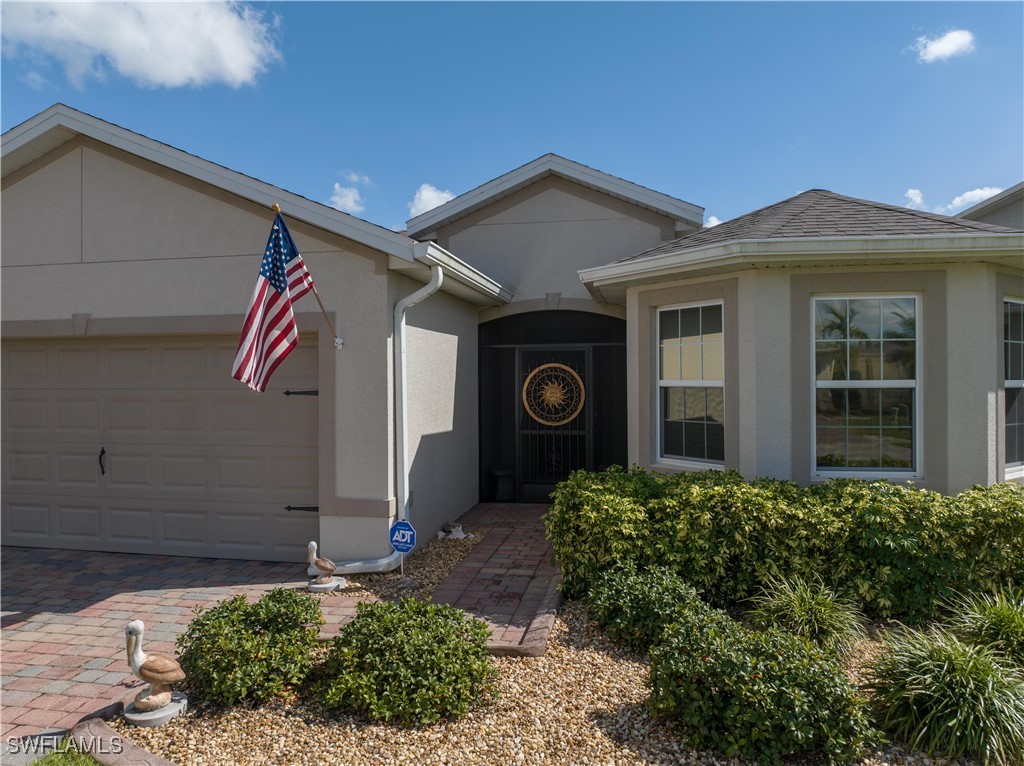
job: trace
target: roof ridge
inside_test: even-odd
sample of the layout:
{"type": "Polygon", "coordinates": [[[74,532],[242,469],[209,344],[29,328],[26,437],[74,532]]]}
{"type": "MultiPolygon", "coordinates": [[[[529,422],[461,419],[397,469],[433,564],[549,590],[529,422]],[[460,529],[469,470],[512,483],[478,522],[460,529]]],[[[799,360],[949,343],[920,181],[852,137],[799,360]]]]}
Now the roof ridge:
{"type": "MultiPolygon", "coordinates": [[[[963,219],[952,216],[915,209],[897,205],[843,195],[832,192],[826,192],[833,197],[867,207],[910,215],[934,221],[959,225],[965,228],[980,231],[992,231],[994,224],[989,224],[968,219],[963,219]]],[[[1009,227],[996,227],[1000,229],[1009,227]]]]}
{"type": "Polygon", "coordinates": [[[787,211],[788,214],[780,217],[780,219],[765,236],[769,237],[778,232],[790,222],[823,201],[823,194],[827,195],[832,193],[825,190],[811,189],[800,193],[784,200],[780,204],[790,203],[789,207],[792,207],[792,212],[787,211]],[[801,204],[796,204],[801,197],[807,197],[807,200],[801,204]]]}

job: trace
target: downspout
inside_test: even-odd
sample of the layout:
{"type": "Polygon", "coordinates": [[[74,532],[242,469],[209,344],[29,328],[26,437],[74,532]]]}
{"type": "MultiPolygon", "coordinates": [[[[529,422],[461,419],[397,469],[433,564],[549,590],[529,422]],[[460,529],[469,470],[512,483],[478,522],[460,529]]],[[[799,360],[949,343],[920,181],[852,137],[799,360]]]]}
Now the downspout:
{"type": "MultiPolygon", "coordinates": [[[[428,284],[397,302],[394,311],[393,351],[394,357],[395,399],[396,509],[398,520],[407,520],[409,507],[409,477],[410,469],[407,452],[408,436],[408,387],[406,365],[405,315],[407,310],[439,290],[444,279],[440,265],[432,264],[431,268],[432,276],[428,284]]],[[[388,556],[372,560],[338,563],[336,573],[340,575],[349,574],[391,571],[400,565],[400,553],[394,552],[388,556]]],[[[310,575],[317,571],[311,567],[310,575]]]]}

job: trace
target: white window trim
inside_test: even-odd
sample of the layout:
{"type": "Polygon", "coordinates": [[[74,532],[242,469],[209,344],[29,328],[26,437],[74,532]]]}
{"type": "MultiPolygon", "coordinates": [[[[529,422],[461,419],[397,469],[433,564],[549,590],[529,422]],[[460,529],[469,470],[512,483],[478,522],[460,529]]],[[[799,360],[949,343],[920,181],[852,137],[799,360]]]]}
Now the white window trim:
{"type": "Polygon", "coordinates": [[[693,471],[698,470],[726,470],[725,461],[716,461],[667,456],[662,453],[662,402],[661,389],[666,388],[721,388],[723,397],[723,426],[724,420],[726,389],[724,380],[661,381],[661,357],[660,316],[662,311],[667,311],[710,306],[719,306],[722,310],[722,338],[723,374],[725,366],[725,341],[726,323],[724,301],[719,299],[656,306],[653,327],[654,341],[652,345],[654,354],[653,367],[656,373],[653,377],[655,451],[652,462],[656,466],[677,470],[693,471]]]}
{"type": "Polygon", "coordinates": [[[809,366],[811,386],[810,409],[810,476],[812,480],[826,480],[834,478],[858,478],[868,480],[910,481],[923,479],[925,461],[923,431],[923,357],[923,345],[921,337],[923,309],[922,293],[912,292],[876,293],[850,293],[811,294],[810,306],[810,357],[809,366]],[[915,465],[913,470],[902,471],[842,468],[826,469],[817,467],[817,392],[819,388],[815,367],[816,338],[815,334],[816,320],[815,301],[834,300],[880,300],[912,297],[915,301],[915,381],[830,381],[820,388],[910,388],[915,391],[914,404],[914,433],[913,438],[915,465]]]}
{"type": "MultiPolygon", "coordinates": [[[[1004,480],[1013,480],[1024,479],[1024,462],[1016,463],[1006,463],[1005,447],[1003,456],[1004,480]]],[[[1003,382],[1004,394],[1006,389],[1015,388],[1024,388],[1024,380],[1008,380],[1004,378],[1005,372],[1005,358],[1004,366],[1000,376],[1003,382]]],[[[1000,414],[1002,426],[999,436],[1005,444],[1006,433],[1005,406],[1000,414]]],[[[1004,295],[1003,302],[1016,303],[1024,306],[1024,297],[1004,295]]],[[[1004,336],[1002,344],[1005,355],[1006,340],[1004,336]]]]}

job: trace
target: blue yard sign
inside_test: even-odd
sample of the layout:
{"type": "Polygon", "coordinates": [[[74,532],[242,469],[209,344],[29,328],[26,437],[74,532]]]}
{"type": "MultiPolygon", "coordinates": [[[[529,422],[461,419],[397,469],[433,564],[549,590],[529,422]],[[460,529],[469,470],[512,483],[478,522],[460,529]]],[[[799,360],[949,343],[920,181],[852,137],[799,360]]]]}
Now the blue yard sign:
{"type": "Polygon", "coordinates": [[[408,521],[398,521],[391,526],[390,535],[390,541],[395,550],[400,553],[408,553],[415,547],[416,541],[416,531],[408,521]]]}

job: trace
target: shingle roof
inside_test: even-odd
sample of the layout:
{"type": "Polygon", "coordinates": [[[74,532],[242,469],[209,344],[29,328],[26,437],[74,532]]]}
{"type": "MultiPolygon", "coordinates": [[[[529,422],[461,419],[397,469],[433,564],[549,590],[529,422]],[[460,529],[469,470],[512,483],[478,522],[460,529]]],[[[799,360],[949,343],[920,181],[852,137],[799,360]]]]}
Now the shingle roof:
{"type": "Polygon", "coordinates": [[[739,240],[802,239],[809,238],[917,236],[1016,232],[1017,230],[969,220],[949,217],[841,195],[825,190],[813,189],[710,228],[706,228],[620,260],[624,262],[739,240]]]}

